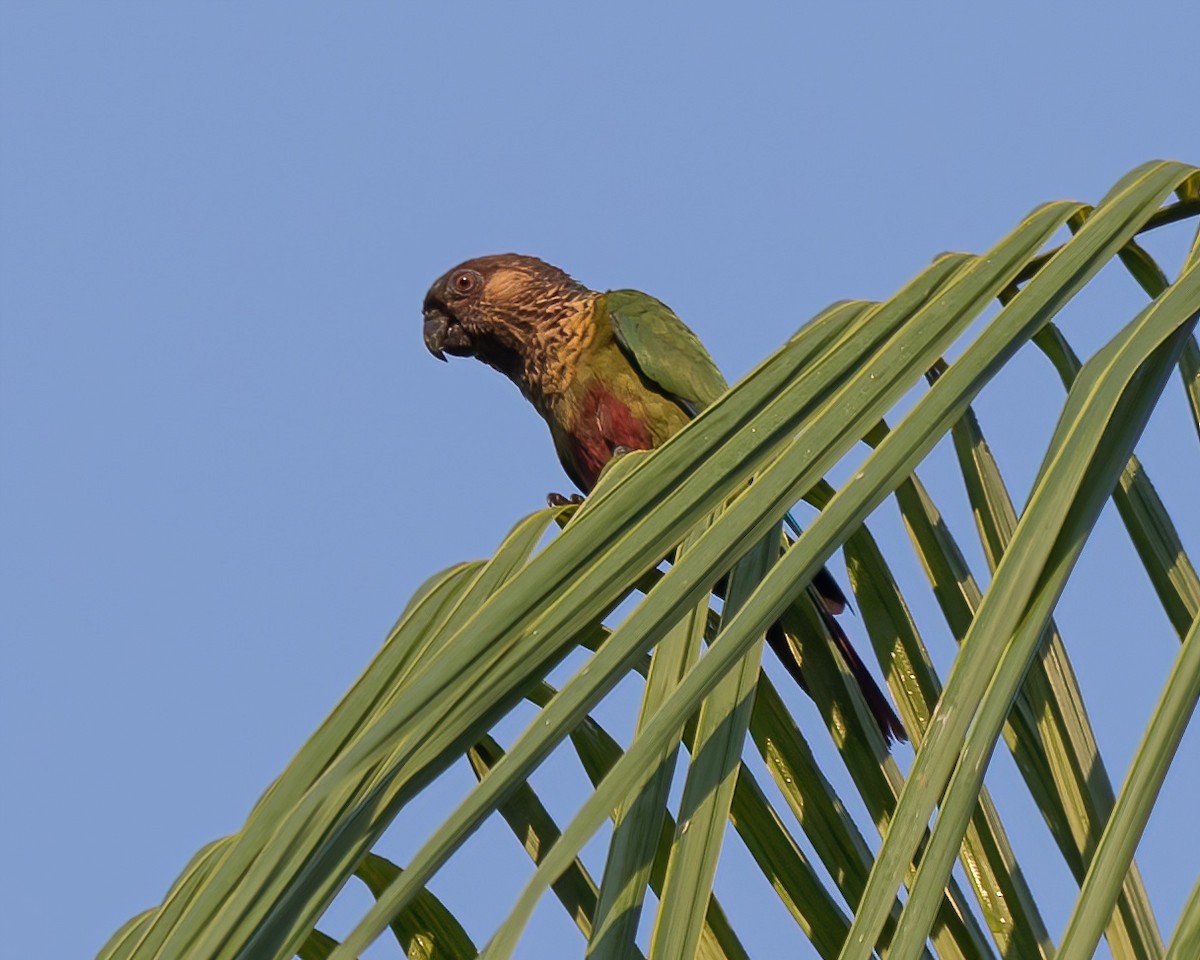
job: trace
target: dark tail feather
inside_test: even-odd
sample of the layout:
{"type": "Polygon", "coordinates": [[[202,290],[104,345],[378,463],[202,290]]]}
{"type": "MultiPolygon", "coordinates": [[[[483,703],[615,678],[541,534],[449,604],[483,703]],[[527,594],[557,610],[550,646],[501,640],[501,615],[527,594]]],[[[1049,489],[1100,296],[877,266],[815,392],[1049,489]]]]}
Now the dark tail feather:
{"type": "MultiPolygon", "coordinates": [[[[811,585],[823,601],[828,613],[839,614],[848,606],[848,599],[827,567],[823,567],[814,577],[811,585]]],[[[784,532],[785,549],[795,543],[795,538],[800,536],[802,529],[792,515],[788,513],[784,518],[785,527],[784,532]]]]}
{"type": "MultiPolygon", "coordinates": [[[[900,719],[893,710],[890,702],[850,643],[849,639],[836,620],[818,605],[819,610],[864,698],[886,742],[890,744],[893,740],[907,742],[908,735],[900,719]]],[[[786,670],[803,690],[808,694],[809,688],[800,665],[781,625],[777,622],[770,627],[766,634],[766,640],[786,670]]]]}
{"type": "MultiPolygon", "coordinates": [[[[833,615],[848,607],[847,597],[828,569],[823,567],[814,578],[811,592],[816,594],[814,605],[831,634],[862,694],[887,744],[895,741],[908,742],[908,734],[885,693],[880,689],[873,676],[854,649],[849,639],[833,615]]],[[[800,664],[780,623],[776,622],[767,631],[765,639],[786,670],[804,692],[812,696],[800,664]]],[[[713,588],[713,593],[722,599],[726,596],[727,579],[723,577],[713,588]]]]}
{"type": "MultiPolygon", "coordinates": [[[[827,567],[822,567],[812,581],[812,586],[821,600],[825,611],[831,614],[840,614],[849,604],[848,599],[827,567]]],[[[713,593],[723,600],[726,594],[727,578],[723,577],[713,586],[713,593]]]]}
{"type": "Polygon", "coordinates": [[[908,742],[908,735],[900,719],[894,711],[888,698],[881,689],[853,647],[845,632],[835,618],[822,611],[822,618],[833,637],[886,741],[890,743],[893,738],[901,742],[908,742]]]}
{"type": "Polygon", "coordinates": [[[812,586],[822,600],[827,612],[833,614],[840,614],[848,605],[848,600],[834,577],[827,567],[822,567],[812,581],[812,586]]]}
{"type": "Polygon", "coordinates": [[[811,696],[811,692],[799,663],[787,639],[781,624],[777,621],[766,631],[766,641],[788,673],[803,691],[811,696]]]}

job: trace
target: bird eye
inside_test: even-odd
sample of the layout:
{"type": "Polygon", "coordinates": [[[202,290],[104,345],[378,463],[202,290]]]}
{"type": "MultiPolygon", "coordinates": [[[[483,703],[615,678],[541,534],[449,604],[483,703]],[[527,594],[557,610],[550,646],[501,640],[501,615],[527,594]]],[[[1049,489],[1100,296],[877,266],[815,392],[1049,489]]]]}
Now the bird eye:
{"type": "Polygon", "coordinates": [[[463,270],[456,273],[451,279],[451,286],[457,293],[464,294],[468,294],[473,292],[481,285],[481,278],[479,274],[471,270],[463,270]]]}

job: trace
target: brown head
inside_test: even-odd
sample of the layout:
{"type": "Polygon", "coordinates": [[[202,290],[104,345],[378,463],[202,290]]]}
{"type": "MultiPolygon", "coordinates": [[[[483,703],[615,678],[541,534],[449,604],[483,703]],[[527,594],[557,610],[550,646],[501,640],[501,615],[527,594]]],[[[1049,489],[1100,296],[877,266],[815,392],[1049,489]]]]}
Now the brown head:
{"type": "Polygon", "coordinates": [[[445,354],[475,357],[507,375],[533,398],[554,392],[563,373],[563,363],[571,365],[590,337],[590,309],[598,295],[550,264],[531,256],[503,254],[470,259],[445,273],[430,287],[423,304],[425,345],[435,357],[445,360],[445,354]]]}

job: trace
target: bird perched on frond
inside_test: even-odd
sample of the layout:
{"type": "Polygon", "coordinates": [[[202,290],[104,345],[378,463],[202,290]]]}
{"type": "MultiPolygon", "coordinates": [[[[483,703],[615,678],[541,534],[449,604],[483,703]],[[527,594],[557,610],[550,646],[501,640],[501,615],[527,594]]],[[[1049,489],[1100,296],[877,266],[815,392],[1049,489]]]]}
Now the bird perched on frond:
{"type": "MultiPolygon", "coordinates": [[[[473,356],[509,377],[546,421],[565,472],[584,494],[591,491],[609,460],[625,450],[653,450],[727,390],[727,382],[697,337],[668,307],[653,297],[635,290],[593,291],[549,263],[530,256],[504,254],[471,259],[449,270],[430,287],[423,304],[425,344],[436,358],[473,356]]],[[[887,699],[832,617],[824,616],[885,738],[907,739],[904,728],[887,699]]],[[[847,600],[831,574],[822,569],[812,584],[825,606],[824,614],[841,612],[847,600]]],[[[770,645],[792,676],[807,689],[797,658],[778,624],[766,634],[770,645]]]]}

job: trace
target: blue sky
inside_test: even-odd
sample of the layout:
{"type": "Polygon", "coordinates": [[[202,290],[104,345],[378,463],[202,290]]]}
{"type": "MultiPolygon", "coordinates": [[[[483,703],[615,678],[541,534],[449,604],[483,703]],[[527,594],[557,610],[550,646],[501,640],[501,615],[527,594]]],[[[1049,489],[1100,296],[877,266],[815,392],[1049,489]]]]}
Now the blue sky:
{"type": "MultiPolygon", "coordinates": [[[[1194,4],[1155,3],[1133,17],[1119,4],[604,5],[603,12],[553,4],[302,5],[8,4],[2,16],[0,256],[4,689],[5,940],[13,956],[71,957],[92,954],[124,919],[157,901],[196,847],[239,826],[249,807],[365,665],[415,586],[450,562],[488,554],[512,523],[567,486],[543,426],[513,388],[477,363],[436,364],[420,343],[420,301],[431,280],[462,258],[509,249],[542,255],[594,287],[635,286],[665,299],[695,328],[732,379],[740,376],[831,300],[886,296],[943,249],[984,250],[1041,200],[1096,199],[1128,168],[1156,156],[1200,162],[1200,126],[1183,120],[1196,91],[1194,4]]],[[[1112,776],[1119,781],[1177,646],[1114,517],[1107,514],[1080,567],[1086,585],[1065,599],[1061,619],[1112,776]]],[[[979,415],[1021,497],[1062,396],[1044,362],[1031,354],[983,397],[979,415]]],[[[1195,857],[1178,858],[1177,832],[1194,830],[1198,739],[1190,736],[1138,858],[1168,934],[1194,878],[1195,857]]],[[[1199,456],[1176,383],[1140,450],[1194,557],[1200,555],[1199,456]]],[[[525,857],[501,826],[485,831],[436,887],[453,905],[466,903],[480,943],[512,902],[525,857]]],[[[1026,837],[1017,849],[1057,935],[1073,902],[1068,876],[1003,755],[995,763],[997,792],[1026,837]]],[[[1068,332],[1092,347],[1138,309],[1138,294],[1116,273],[1070,316],[1068,332]]],[[[772,955],[768,930],[796,935],[765,888],[727,893],[753,954],[772,955]]],[[[973,535],[943,449],[925,473],[964,542],[973,535]]],[[[579,948],[555,903],[536,917],[527,956],[579,948]]],[[[466,781],[454,779],[404,821],[418,834],[466,781]]],[[[881,509],[878,532],[896,562],[912,560],[892,512],[881,509]]],[[[336,933],[366,902],[353,890],[329,929],[336,933]]],[[[917,570],[905,582],[919,611],[933,612],[917,570]]],[[[1152,241],[1177,266],[1185,233],[1152,241]]],[[[614,699],[614,726],[637,705],[635,690],[614,699]]],[[[934,630],[928,640],[944,666],[950,643],[934,630]]],[[[819,738],[807,700],[793,698],[798,713],[819,738]]],[[[402,861],[412,844],[396,836],[387,851],[402,861]]]]}

